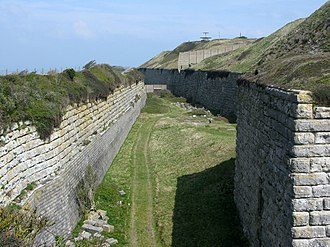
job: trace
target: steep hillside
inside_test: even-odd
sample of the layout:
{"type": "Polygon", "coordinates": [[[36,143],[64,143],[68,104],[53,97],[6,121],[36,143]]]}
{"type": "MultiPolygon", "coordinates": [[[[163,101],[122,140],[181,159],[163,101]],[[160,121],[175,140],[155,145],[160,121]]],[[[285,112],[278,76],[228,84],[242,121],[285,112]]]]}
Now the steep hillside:
{"type": "Polygon", "coordinates": [[[194,69],[213,70],[226,70],[238,72],[251,72],[244,75],[243,78],[256,81],[260,83],[274,84],[284,88],[294,88],[312,91],[317,101],[321,104],[330,105],[330,0],[309,17],[305,19],[301,19],[288,24],[273,34],[250,45],[228,53],[209,58],[194,67],[194,69]]]}
{"type": "MultiPolygon", "coordinates": [[[[172,52],[170,51],[164,51],[162,52],[149,60],[140,66],[142,68],[147,68],[145,67],[152,68],[156,68],[161,64],[162,64],[165,59],[166,56],[170,53],[172,52]]],[[[165,66],[167,66],[166,64],[165,66]]]]}
{"type": "Polygon", "coordinates": [[[238,72],[250,72],[255,70],[258,63],[262,58],[265,52],[277,43],[304,21],[304,19],[300,19],[286,25],[282,28],[267,37],[256,40],[255,42],[245,47],[240,48],[234,51],[219,55],[208,58],[202,61],[200,64],[193,66],[194,69],[209,70],[226,70],[238,72]]]}
{"type": "Polygon", "coordinates": [[[72,69],[68,69],[60,73],[51,73],[47,75],[40,75],[35,73],[25,74],[9,75],[0,77],[0,131],[5,129],[15,122],[26,121],[28,120],[33,122],[42,138],[48,137],[51,133],[54,127],[59,126],[62,118],[65,107],[69,104],[96,100],[105,98],[121,85],[128,85],[134,83],[142,78],[141,74],[135,70],[131,71],[125,76],[108,65],[95,65],[93,61],[86,66],[84,70],[77,72],[72,69]]]}
{"type": "Polygon", "coordinates": [[[298,88],[312,91],[320,104],[330,105],[330,0],[318,10],[284,37],[283,39],[264,53],[263,57],[259,62],[254,74],[246,75],[245,78],[261,82],[267,82],[287,88],[298,88]]]}
{"type": "Polygon", "coordinates": [[[140,68],[158,68],[175,69],[178,67],[178,63],[179,53],[182,52],[192,51],[196,50],[209,49],[221,47],[226,46],[230,46],[238,44],[249,44],[255,41],[255,39],[237,38],[233,39],[217,39],[206,42],[198,41],[189,42],[185,42],[181,44],[172,51],[166,51],[161,53],[140,66],[140,68]]]}

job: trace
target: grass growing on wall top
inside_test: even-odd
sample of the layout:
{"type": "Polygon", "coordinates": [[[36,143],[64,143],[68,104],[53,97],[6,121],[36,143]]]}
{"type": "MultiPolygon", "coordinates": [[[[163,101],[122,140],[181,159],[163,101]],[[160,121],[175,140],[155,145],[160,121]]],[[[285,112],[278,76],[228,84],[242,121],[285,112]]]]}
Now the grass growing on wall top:
{"type": "Polygon", "coordinates": [[[72,69],[68,69],[60,73],[54,73],[47,75],[39,75],[35,73],[25,74],[9,75],[0,77],[0,129],[5,129],[11,126],[11,123],[30,120],[36,127],[41,138],[45,139],[51,134],[54,128],[60,125],[66,106],[73,103],[82,103],[99,99],[104,99],[118,87],[122,85],[126,86],[136,82],[142,79],[142,75],[138,72],[134,70],[124,77],[120,72],[113,70],[110,65],[100,64],[84,70],[78,73],[72,69]]]}

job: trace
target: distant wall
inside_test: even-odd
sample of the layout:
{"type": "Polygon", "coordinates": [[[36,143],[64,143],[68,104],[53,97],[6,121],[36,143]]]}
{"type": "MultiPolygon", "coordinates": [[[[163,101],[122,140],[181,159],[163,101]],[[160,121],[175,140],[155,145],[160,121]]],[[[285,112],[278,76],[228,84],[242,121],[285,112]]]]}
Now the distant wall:
{"type": "Polygon", "coordinates": [[[178,70],[182,70],[190,68],[191,66],[199,63],[203,60],[210,57],[221,54],[231,51],[235,50],[241,47],[246,46],[246,44],[236,44],[232,45],[224,45],[218,48],[208,49],[198,50],[185,52],[181,52],[179,53],[178,64],[178,70]]]}
{"type": "Polygon", "coordinates": [[[76,201],[76,191],[78,183],[83,178],[87,166],[91,164],[97,175],[97,182],[100,182],[125,139],[129,131],[145,102],[146,95],[143,82],[124,88],[118,89],[104,101],[100,101],[78,105],[68,107],[59,128],[52,134],[49,140],[45,141],[41,140],[34,126],[29,123],[13,126],[9,132],[1,137],[5,143],[0,149],[0,182],[2,186],[0,192],[0,198],[1,204],[7,204],[17,199],[24,190],[28,196],[21,202],[35,209],[49,220],[52,225],[36,238],[36,246],[49,246],[54,240],[54,236],[69,236],[71,231],[79,220],[79,213],[76,201]],[[27,191],[26,186],[34,182],[38,187],[32,191],[27,191]]]}
{"type": "Polygon", "coordinates": [[[220,72],[210,72],[186,70],[179,72],[178,70],[156,69],[140,69],[141,72],[144,73],[146,85],[161,84],[167,85],[167,89],[171,91],[175,95],[187,98],[192,103],[201,105],[217,114],[225,116],[236,116],[236,94],[237,88],[236,81],[239,75],[238,73],[220,72]]]}
{"type": "Polygon", "coordinates": [[[163,90],[167,90],[167,86],[166,85],[158,84],[154,84],[152,85],[147,85],[145,86],[147,94],[148,93],[152,93],[163,90]]]}
{"type": "Polygon", "coordinates": [[[330,108],[313,107],[313,101],[308,92],[300,91],[290,91],[263,86],[247,82],[240,82],[238,88],[237,127],[237,137],[235,183],[235,200],[240,216],[244,231],[252,246],[292,246],[296,247],[309,246],[330,246],[330,108]]]}

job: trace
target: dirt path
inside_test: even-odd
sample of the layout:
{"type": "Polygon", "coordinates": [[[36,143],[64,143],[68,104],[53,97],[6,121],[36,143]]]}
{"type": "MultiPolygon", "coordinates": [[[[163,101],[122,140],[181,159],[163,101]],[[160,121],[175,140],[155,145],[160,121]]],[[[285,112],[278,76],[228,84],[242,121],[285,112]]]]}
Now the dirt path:
{"type": "Polygon", "coordinates": [[[131,246],[134,247],[142,246],[140,247],[156,247],[157,244],[154,226],[153,211],[153,193],[150,170],[148,162],[148,146],[152,130],[158,118],[145,118],[138,131],[138,133],[132,154],[133,173],[132,186],[132,194],[131,221],[130,230],[131,246]]]}

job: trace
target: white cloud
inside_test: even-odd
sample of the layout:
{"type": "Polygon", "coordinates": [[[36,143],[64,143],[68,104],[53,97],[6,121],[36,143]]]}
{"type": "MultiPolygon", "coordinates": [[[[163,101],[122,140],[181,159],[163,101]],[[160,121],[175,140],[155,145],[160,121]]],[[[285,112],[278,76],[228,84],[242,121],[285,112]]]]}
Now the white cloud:
{"type": "Polygon", "coordinates": [[[80,20],[77,21],[73,23],[73,28],[75,32],[76,35],[82,38],[86,39],[90,39],[94,37],[94,35],[92,31],[89,27],[84,21],[80,20]]]}

